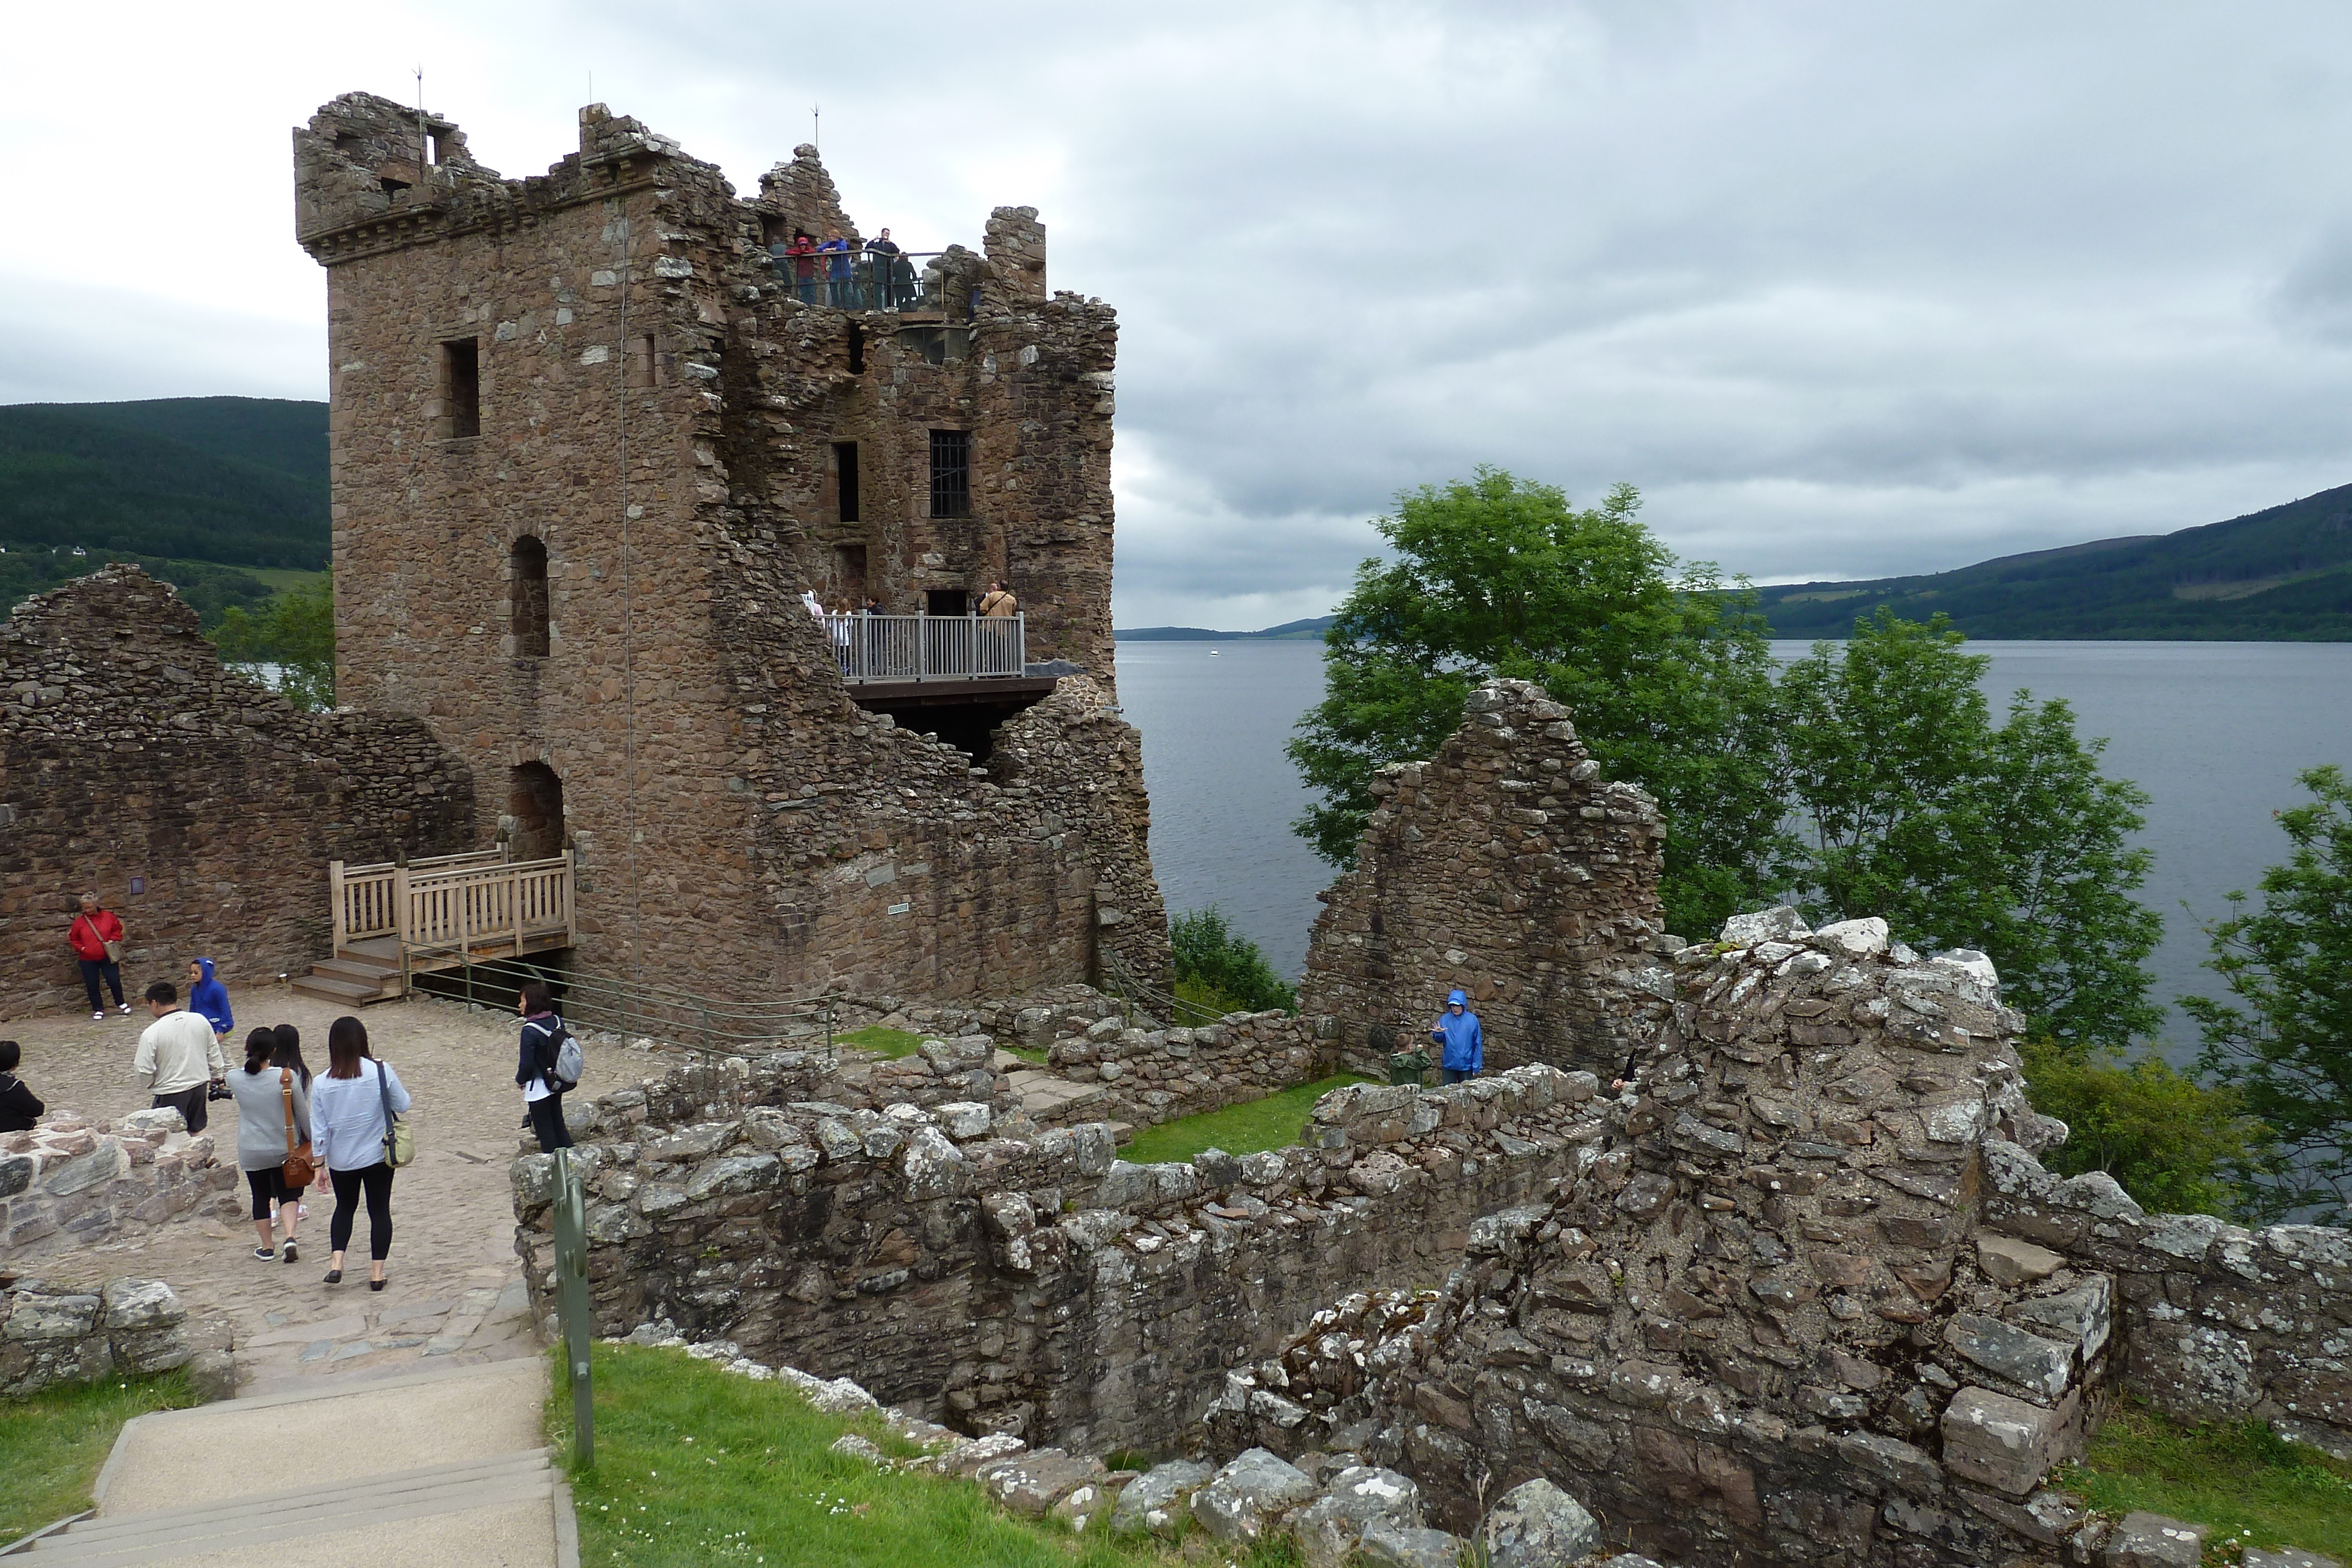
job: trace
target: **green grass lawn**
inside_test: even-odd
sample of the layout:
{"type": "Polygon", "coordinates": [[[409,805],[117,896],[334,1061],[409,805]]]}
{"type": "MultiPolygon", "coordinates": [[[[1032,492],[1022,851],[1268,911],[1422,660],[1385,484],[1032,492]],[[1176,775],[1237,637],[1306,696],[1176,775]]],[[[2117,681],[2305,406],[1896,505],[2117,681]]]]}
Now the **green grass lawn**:
{"type": "Polygon", "coordinates": [[[856,1031],[835,1036],[835,1044],[860,1048],[889,1059],[902,1058],[913,1053],[926,1037],[914,1032],[875,1025],[856,1031]]]}
{"type": "MultiPolygon", "coordinates": [[[[829,1448],[842,1433],[861,1432],[895,1457],[914,1453],[870,1415],[848,1418],[818,1412],[784,1386],[726,1374],[677,1350],[599,1344],[594,1351],[596,1466],[572,1475],[582,1561],[586,1567],[680,1568],[707,1563],[818,1564],[844,1568],[1177,1568],[1181,1559],[1150,1544],[1111,1542],[1101,1521],[1082,1538],[1055,1523],[1026,1521],[1006,1514],[972,1482],[926,1474],[887,1472],[829,1448]]],[[[559,1371],[548,1407],[550,1440],[571,1454],[571,1400],[559,1371]]],[[[1275,1568],[1286,1555],[1250,1559],[1255,1568],[1275,1568]]]]}
{"type": "Polygon", "coordinates": [[[2066,1468],[2053,1479],[2112,1515],[2141,1509],[2215,1528],[2214,1546],[2235,1535],[2239,1544],[2273,1551],[2292,1546],[2352,1563],[2352,1462],[2333,1459],[2308,1447],[2287,1442],[2256,1421],[2228,1427],[2190,1427],[2173,1422],[2133,1402],[2119,1401],[2108,1414],[2082,1464],[2066,1468]]]}
{"type": "Polygon", "coordinates": [[[184,1407],[197,1403],[182,1372],[144,1378],[106,1377],[95,1383],[52,1388],[23,1400],[0,1401],[0,1546],[89,1507],[89,1490],[124,1422],[148,1411],[184,1407]]]}
{"type": "Polygon", "coordinates": [[[1316,1082],[1300,1085],[1261,1099],[1190,1116],[1138,1131],[1121,1156],[1133,1163],[1182,1162],[1213,1146],[1238,1155],[1284,1147],[1297,1141],[1317,1099],[1335,1089],[1368,1080],[1345,1072],[1316,1082]]]}

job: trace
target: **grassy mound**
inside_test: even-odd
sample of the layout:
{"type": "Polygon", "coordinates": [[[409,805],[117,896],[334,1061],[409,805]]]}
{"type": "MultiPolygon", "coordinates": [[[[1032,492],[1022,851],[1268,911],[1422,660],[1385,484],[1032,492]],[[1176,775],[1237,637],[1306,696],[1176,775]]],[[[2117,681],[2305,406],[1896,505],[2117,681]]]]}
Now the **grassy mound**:
{"type": "Polygon", "coordinates": [[[2056,1484],[2111,1515],[2142,1510],[2214,1527],[2212,1547],[2233,1558],[2229,1543],[2271,1551],[2294,1547],[2352,1562],[2352,1465],[2282,1438],[2259,1420],[2223,1427],[2182,1426],[2126,1400],[2110,1410],[2082,1464],[2069,1467],[2053,1478],[2056,1484]]]}
{"type": "Polygon", "coordinates": [[[122,1426],[132,1417],[155,1410],[181,1408],[199,1403],[181,1372],[143,1378],[106,1377],[96,1382],[52,1388],[23,1400],[0,1401],[0,1546],[90,1507],[90,1490],[122,1426]]]}

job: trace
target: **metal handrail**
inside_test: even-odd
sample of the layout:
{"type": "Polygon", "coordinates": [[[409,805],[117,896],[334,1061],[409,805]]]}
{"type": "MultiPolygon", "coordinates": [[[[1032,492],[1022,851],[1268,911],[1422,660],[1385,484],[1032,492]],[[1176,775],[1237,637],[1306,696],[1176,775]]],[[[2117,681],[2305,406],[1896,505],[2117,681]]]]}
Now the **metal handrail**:
{"type": "Polygon", "coordinates": [[[458,944],[404,946],[402,951],[404,992],[412,983],[411,958],[445,955],[457,958],[467,1006],[494,1006],[481,992],[511,992],[530,979],[547,983],[567,1024],[576,1029],[604,1029],[627,1036],[644,1036],[702,1052],[707,1060],[723,1054],[746,1054],[751,1046],[788,1040],[814,1028],[822,1032],[826,1062],[837,1065],[839,1052],[834,1030],[840,999],[832,995],[772,1001],[750,1001],[711,998],[675,988],[613,980],[594,976],[551,974],[520,958],[500,957],[477,961],[458,944]]]}
{"type": "Polygon", "coordinates": [[[860,244],[848,251],[766,252],[774,277],[804,303],[853,310],[932,310],[943,308],[940,292],[944,275],[934,266],[946,253],[877,253],[860,244]],[[845,264],[836,272],[835,263],[845,264]]]}
{"type": "Polygon", "coordinates": [[[1105,946],[1099,954],[1104,983],[1102,989],[1120,1000],[1123,1014],[1131,1024],[1139,1000],[1148,1015],[1166,1018],[1173,1027],[1199,1028],[1219,1023],[1224,1016],[1141,980],[1116,951],[1105,946]]]}
{"type": "Polygon", "coordinates": [[[576,1461],[580,1469],[593,1469],[594,1458],[592,1370],[594,1324],[588,1281],[584,1185],[581,1173],[572,1166],[570,1149],[554,1150],[553,1230],[557,1317],[574,1414],[576,1461]]]}
{"type": "Polygon", "coordinates": [[[926,680],[1020,678],[1026,673],[1025,612],[998,618],[980,615],[940,616],[859,612],[846,614],[828,613],[823,618],[842,678],[851,684],[926,680]]]}

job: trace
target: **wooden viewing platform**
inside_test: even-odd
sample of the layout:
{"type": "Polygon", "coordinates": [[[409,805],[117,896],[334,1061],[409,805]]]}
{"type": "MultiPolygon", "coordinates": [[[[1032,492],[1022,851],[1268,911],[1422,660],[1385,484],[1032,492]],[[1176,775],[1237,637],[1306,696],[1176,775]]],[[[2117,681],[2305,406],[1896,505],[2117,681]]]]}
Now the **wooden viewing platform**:
{"type": "Polygon", "coordinates": [[[331,861],[329,869],[333,956],[292,983],[298,992],[355,1006],[403,996],[413,975],[570,947],[576,938],[572,852],[550,859],[511,862],[495,850],[360,866],[331,861]]]}

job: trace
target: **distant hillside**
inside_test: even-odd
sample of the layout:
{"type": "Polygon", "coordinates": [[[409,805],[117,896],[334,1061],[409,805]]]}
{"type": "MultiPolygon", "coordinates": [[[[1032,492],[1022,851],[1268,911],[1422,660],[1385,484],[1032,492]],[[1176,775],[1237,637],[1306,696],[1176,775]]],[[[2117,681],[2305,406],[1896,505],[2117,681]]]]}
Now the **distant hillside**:
{"type": "Polygon", "coordinates": [[[2185,639],[2268,641],[2352,641],[2352,485],[2234,519],[2164,535],[2121,538],[1997,559],[1940,574],[1860,581],[1765,587],[1758,591],[1775,636],[1794,639],[1845,637],[1855,621],[1884,604],[1907,619],[1924,620],[1940,610],[1972,638],[2023,640],[2185,639]]]}
{"type": "Polygon", "coordinates": [[[1223,632],[1200,628],[1170,626],[1115,631],[1116,640],[1136,642],[1264,640],[1268,639],[1318,640],[1337,617],[1328,616],[1297,621],[1255,632],[1223,632]]]}
{"type": "Polygon", "coordinates": [[[323,570],[330,561],[326,406],[320,403],[227,397],[83,404],[26,404],[0,407],[0,545],[11,552],[86,549],[94,567],[107,558],[135,555],[247,567],[323,570]]]}

